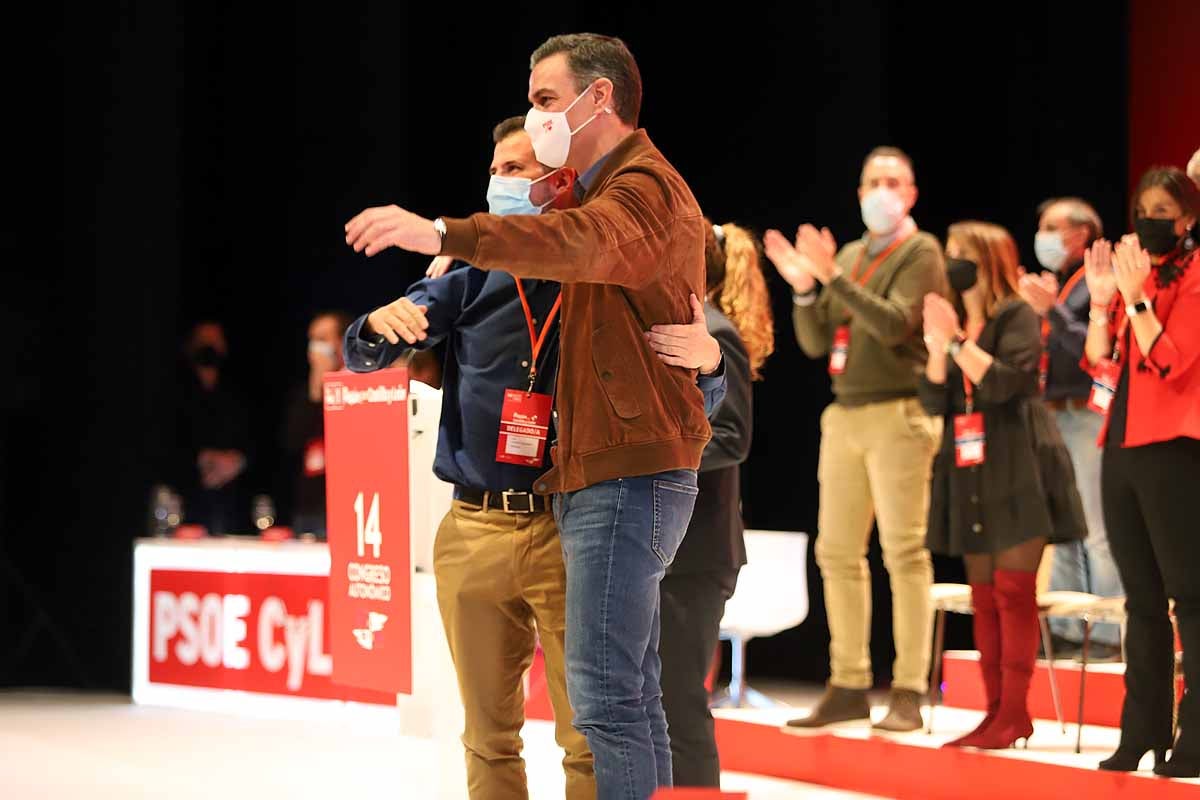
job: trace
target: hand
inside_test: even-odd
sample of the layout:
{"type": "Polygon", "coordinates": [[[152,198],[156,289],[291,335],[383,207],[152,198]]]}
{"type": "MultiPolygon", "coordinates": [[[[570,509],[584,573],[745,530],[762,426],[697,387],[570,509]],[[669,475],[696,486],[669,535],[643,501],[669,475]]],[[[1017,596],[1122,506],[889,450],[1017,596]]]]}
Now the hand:
{"type": "Polygon", "coordinates": [[[719,366],[721,361],[721,352],[719,344],[708,332],[704,316],[703,303],[692,293],[690,300],[694,319],[688,324],[675,324],[655,325],[645,335],[651,347],[662,361],[669,365],[699,370],[702,375],[712,374],[719,366]]]}
{"type": "Polygon", "coordinates": [[[959,329],[959,320],[957,312],[952,304],[938,293],[928,293],[924,299],[923,314],[924,332],[928,348],[932,350],[939,342],[943,350],[948,342],[957,336],[959,329]]]}
{"type": "Polygon", "coordinates": [[[428,255],[437,255],[441,249],[441,238],[431,221],[391,204],[391,206],[368,208],[356,216],[345,225],[346,241],[357,252],[364,252],[368,256],[372,256],[391,246],[428,255]]]}
{"type": "Polygon", "coordinates": [[[796,294],[807,294],[815,288],[815,279],[802,262],[802,257],[791,243],[778,230],[768,230],[764,236],[764,250],[767,257],[774,265],[779,273],[789,284],[796,294]]]}
{"type": "Polygon", "coordinates": [[[1091,297],[1091,303],[1100,306],[1108,306],[1116,292],[1116,279],[1112,264],[1112,245],[1107,240],[1098,239],[1084,253],[1085,278],[1091,297]]]}
{"type": "Polygon", "coordinates": [[[836,243],[828,228],[824,228],[819,232],[811,224],[804,224],[798,228],[795,247],[807,264],[810,274],[823,284],[827,284],[840,274],[840,269],[835,261],[836,243]]]}
{"type": "Polygon", "coordinates": [[[201,482],[205,489],[220,489],[237,477],[245,467],[245,457],[239,450],[221,450],[205,449],[198,454],[197,464],[201,474],[201,482]]]}
{"type": "Polygon", "coordinates": [[[426,270],[426,276],[431,279],[435,279],[441,277],[449,272],[454,260],[451,256],[436,256],[426,270]]]}
{"type": "Polygon", "coordinates": [[[369,331],[378,335],[383,335],[390,344],[397,345],[402,339],[410,345],[427,338],[428,321],[426,317],[428,306],[415,304],[405,296],[370,313],[367,318],[366,325],[369,331]]]}
{"type": "Polygon", "coordinates": [[[1134,236],[1131,243],[1127,237],[1116,246],[1114,256],[1114,268],[1115,282],[1125,303],[1130,304],[1145,298],[1144,285],[1151,271],[1151,264],[1148,252],[1142,248],[1134,236]]]}
{"type": "Polygon", "coordinates": [[[1046,316],[1057,303],[1058,287],[1057,277],[1048,272],[1039,274],[1022,274],[1019,280],[1018,289],[1020,295],[1040,316],[1046,316]]]}

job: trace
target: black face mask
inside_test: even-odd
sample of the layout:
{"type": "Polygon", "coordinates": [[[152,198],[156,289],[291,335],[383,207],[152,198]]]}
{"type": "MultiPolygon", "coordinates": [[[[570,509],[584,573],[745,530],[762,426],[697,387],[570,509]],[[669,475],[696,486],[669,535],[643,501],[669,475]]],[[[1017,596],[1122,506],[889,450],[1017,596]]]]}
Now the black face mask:
{"type": "Polygon", "coordinates": [[[1143,248],[1152,255],[1161,256],[1169,253],[1176,248],[1181,238],[1175,232],[1176,219],[1159,219],[1143,217],[1135,220],[1134,229],[1143,248]]]}
{"type": "Polygon", "coordinates": [[[948,258],[946,264],[947,273],[950,285],[957,292],[961,294],[975,286],[977,282],[978,265],[973,261],[964,259],[948,258]]]}
{"type": "Polygon", "coordinates": [[[225,359],[225,355],[215,348],[211,346],[203,346],[192,353],[192,360],[194,364],[200,367],[205,367],[216,368],[222,366],[225,359]]]}

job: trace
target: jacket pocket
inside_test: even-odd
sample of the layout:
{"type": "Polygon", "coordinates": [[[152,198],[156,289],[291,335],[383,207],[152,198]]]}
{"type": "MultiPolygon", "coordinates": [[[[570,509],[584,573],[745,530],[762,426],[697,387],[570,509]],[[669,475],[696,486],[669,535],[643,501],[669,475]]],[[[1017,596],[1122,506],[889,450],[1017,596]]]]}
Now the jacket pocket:
{"type": "Polygon", "coordinates": [[[641,416],[642,411],[638,398],[639,393],[645,390],[648,382],[643,374],[640,381],[638,375],[644,372],[640,367],[640,354],[630,348],[629,344],[612,324],[606,324],[594,329],[592,337],[592,354],[595,371],[600,385],[614,411],[619,418],[627,420],[641,416]]]}

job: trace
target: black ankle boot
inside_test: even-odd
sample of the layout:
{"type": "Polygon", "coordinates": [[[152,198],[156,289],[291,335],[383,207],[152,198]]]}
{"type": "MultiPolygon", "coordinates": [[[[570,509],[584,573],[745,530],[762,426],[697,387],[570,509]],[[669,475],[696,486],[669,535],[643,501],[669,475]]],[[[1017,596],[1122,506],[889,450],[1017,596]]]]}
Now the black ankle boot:
{"type": "Polygon", "coordinates": [[[1152,751],[1154,755],[1154,767],[1156,774],[1161,766],[1165,766],[1166,747],[1155,748],[1138,746],[1127,746],[1122,743],[1111,757],[1099,763],[1098,769],[1105,771],[1132,772],[1137,771],[1146,752],[1152,751]]]}
{"type": "Polygon", "coordinates": [[[1200,758],[1188,755],[1177,755],[1173,754],[1171,760],[1161,763],[1156,763],[1154,774],[1162,777],[1179,778],[1200,778],[1200,758]]]}

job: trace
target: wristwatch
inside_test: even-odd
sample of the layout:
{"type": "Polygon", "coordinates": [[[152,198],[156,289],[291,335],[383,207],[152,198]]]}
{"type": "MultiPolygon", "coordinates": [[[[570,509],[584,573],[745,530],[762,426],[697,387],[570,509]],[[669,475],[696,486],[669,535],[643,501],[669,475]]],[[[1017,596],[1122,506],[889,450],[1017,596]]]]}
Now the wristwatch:
{"type": "Polygon", "coordinates": [[[960,333],[956,333],[954,338],[947,343],[946,348],[947,354],[952,358],[956,358],[963,346],[966,340],[964,336],[960,333]]]}
{"type": "Polygon", "coordinates": [[[447,228],[443,218],[439,217],[433,221],[433,226],[436,232],[439,234],[440,240],[439,252],[444,247],[444,243],[447,233],[447,228]]]}
{"type": "Polygon", "coordinates": [[[1132,317],[1151,309],[1152,307],[1151,303],[1149,299],[1143,299],[1126,305],[1126,312],[1129,317],[1132,317]]]}

